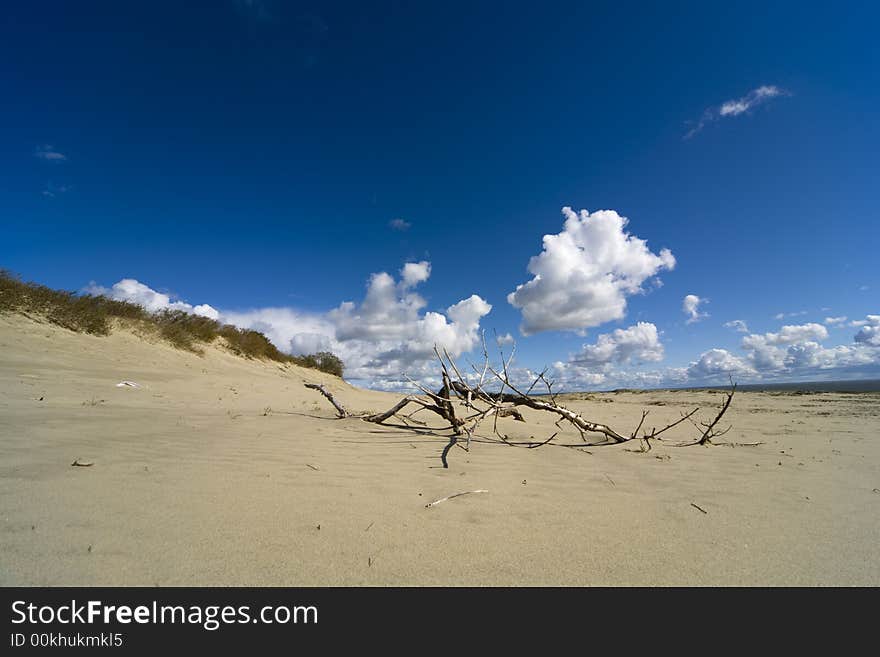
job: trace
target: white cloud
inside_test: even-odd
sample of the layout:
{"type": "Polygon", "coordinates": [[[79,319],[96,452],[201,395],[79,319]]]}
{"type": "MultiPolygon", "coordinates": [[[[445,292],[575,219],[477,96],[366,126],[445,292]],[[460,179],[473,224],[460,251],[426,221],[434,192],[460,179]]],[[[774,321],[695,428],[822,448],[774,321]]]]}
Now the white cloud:
{"type": "Polygon", "coordinates": [[[708,302],[708,300],[693,294],[689,294],[684,297],[682,305],[682,310],[688,317],[685,323],[689,324],[697,322],[709,316],[708,313],[702,312],[704,313],[699,312],[699,307],[700,305],[708,302]]]}
{"type": "Polygon", "coordinates": [[[663,359],[664,353],[663,345],[659,341],[657,329],[653,323],[640,322],[625,329],[617,329],[611,333],[599,335],[595,344],[585,345],[580,353],[569,361],[582,367],[598,367],[613,363],[626,363],[634,361],[659,361],[663,359]]]}
{"type": "Polygon", "coordinates": [[[658,256],[649,250],[645,241],[625,231],[628,219],[611,210],[589,212],[585,210],[576,213],[568,206],[561,211],[566,218],[562,232],[544,236],[542,253],[531,258],[527,269],[534,277],[507,296],[508,303],[522,311],[521,333],[528,335],[549,330],[581,331],[626,316],[626,297],[642,292],[641,285],[664,269],[673,269],[676,260],[668,249],[662,249],[658,256]]]}
{"type": "Polygon", "coordinates": [[[783,312],[777,313],[773,318],[777,320],[782,320],[786,318],[800,317],[801,316],[807,315],[807,311],[799,311],[795,312],[791,312],[787,313],[783,312]]]}
{"type": "Polygon", "coordinates": [[[734,117],[744,114],[776,97],[792,95],[787,91],[775,85],[763,85],[751,91],[743,97],[726,101],[718,106],[707,109],[701,117],[685,135],[686,139],[692,137],[702,130],[706,125],[722,118],[734,117]]]}
{"type": "Polygon", "coordinates": [[[838,328],[843,326],[847,320],[847,316],[840,316],[838,317],[826,317],[824,320],[824,324],[834,327],[838,328]]]}
{"type": "Polygon", "coordinates": [[[782,327],[778,333],[751,334],[743,338],[742,346],[747,352],[748,357],[756,369],[764,371],[777,371],[785,369],[789,346],[809,342],[815,342],[826,339],[828,335],[827,328],[814,322],[802,325],[787,325],[782,327]]]}
{"type": "Polygon", "coordinates": [[[770,85],[765,85],[757,88],[751,91],[745,96],[741,98],[728,101],[722,104],[719,110],[720,116],[737,116],[748,111],[760,104],[771,99],[788,93],[776,86],[770,85]]]}
{"type": "Polygon", "coordinates": [[[729,321],[723,324],[724,328],[729,328],[741,333],[749,333],[749,329],[745,321],[737,319],[729,321]]]}
{"type": "Polygon", "coordinates": [[[56,162],[61,162],[67,160],[67,156],[57,150],[51,145],[46,144],[38,146],[35,150],[34,156],[45,161],[56,162]]]}
{"type": "Polygon", "coordinates": [[[499,347],[507,344],[511,344],[515,342],[514,337],[509,333],[505,333],[507,334],[500,335],[496,337],[496,342],[499,347]]]}
{"type": "Polygon", "coordinates": [[[86,291],[140,304],[152,312],[167,309],[199,314],[241,327],[261,331],[282,351],[298,354],[332,351],[346,364],[346,378],[381,389],[400,389],[404,372],[415,379],[431,382],[434,345],[447,349],[452,357],[456,358],[478,346],[480,339],[480,320],[491,311],[491,305],[478,296],[473,295],[450,306],[443,312],[424,311],[427,302],[411,289],[430,277],[430,263],[406,263],[402,269],[400,282],[383,271],[370,277],[365,298],[361,303],[345,302],[327,313],[310,313],[282,307],[235,311],[219,311],[208,305],[193,306],[182,301],[172,301],[170,296],[156,291],[134,279],[123,279],[108,289],[92,284],[86,291]]]}
{"type": "Polygon", "coordinates": [[[408,222],[401,218],[393,218],[388,224],[391,229],[398,231],[406,231],[413,225],[409,222],[408,222]]]}
{"type": "Polygon", "coordinates": [[[880,377],[880,315],[868,315],[865,319],[853,323],[861,328],[855,335],[852,343],[828,347],[821,343],[829,337],[826,327],[813,323],[783,326],[779,331],[745,336],[742,341],[744,355],[737,355],[724,348],[714,348],[705,351],[686,367],[669,368],[653,371],[631,371],[615,370],[609,362],[601,366],[601,358],[594,358],[597,368],[589,369],[575,362],[555,364],[554,371],[569,389],[657,386],[706,385],[725,384],[731,376],[735,381],[746,382],[870,378],[880,377]]]}
{"type": "Polygon", "coordinates": [[[430,263],[426,261],[422,261],[417,263],[406,263],[401,271],[402,281],[405,287],[413,287],[425,281],[430,277],[431,269],[430,263]]]}
{"type": "Polygon", "coordinates": [[[304,312],[282,307],[272,307],[245,311],[222,311],[221,320],[242,328],[255,330],[261,332],[282,351],[297,355],[313,353],[320,351],[333,351],[335,347],[333,324],[320,314],[304,312]]]}
{"type": "Polygon", "coordinates": [[[754,369],[748,362],[724,349],[713,348],[702,353],[698,359],[687,367],[686,372],[688,379],[699,381],[706,379],[717,378],[721,375],[728,376],[742,376],[754,374],[754,369]]]}
{"type": "Polygon", "coordinates": [[[880,336],[880,316],[869,315],[851,344],[827,348],[820,343],[828,337],[828,331],[824,326],[814,323],[782,327],[778,333],[753,334],[743,338],[742,345],[748,360],[762,377],[799,376],[836,372],[844,376],[880,366],[880,336]]]}
{"type": "Polygon", "coordinates": [[[825,340],[828,336],[827,328],[814,322],[801,325],[786,325],[782,327],[778,333],[767,333],[762,336],[768,344],[781,345],[791,344],[808,340],[825,340]]]}
{"type": "Polygon", "coordinates": [[[140,305],[150,312],[155,312],[163,310],[178,310],[211,318],[218,319],[219,315],[218,311],[209,305],[205,304],[194,306],[182,301],[171,301],[171,296],[156,291],[144,284],[134,279],[122,279],[110,288],[101,287],[92,282],[85,291],[91,294],[105,296],[117,300],[126,301],[140,305]]]}
{"type": "Polygon", "coordinates": [[[876,347],[880,347],[880,315],[867,315],[865,322],[854,337],[854,342],[876,347]]]}
{"type": "Polygon", "coordinates": [[[446,348],[454,358],[471,350],[480,342],[480,320],[491,311],[491,305],[478,296],[473,295],[448,307],[444,313],[425,310],[427,302],[412,289],[430,277],[430,262],[404,264],[399,282],[383,271],[370,276],[365,297],[361,303],[346,301],[327,313],[305,313],[286,308],[257,309],[243,312],[221,312],[221,320],[240,326],[261,331],[281,349],[294,353],[311,353],[322,350],[331,351],[340,357],[346,365],[346,378],[380,389],[399,389],[406,386],[401,375],[407,374],[418,380],[430,382],[434,346],[446,348]]]}

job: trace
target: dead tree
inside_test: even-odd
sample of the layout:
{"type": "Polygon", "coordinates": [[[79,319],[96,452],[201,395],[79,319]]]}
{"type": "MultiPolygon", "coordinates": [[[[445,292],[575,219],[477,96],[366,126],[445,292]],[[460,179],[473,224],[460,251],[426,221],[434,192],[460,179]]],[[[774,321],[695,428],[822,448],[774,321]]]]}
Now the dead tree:
{"type": "Polygon", "coordinates": [[[730,406],[737,387],[733,382],[723,404],[712,421],[698,424],[693,418],[700,411],[699,407],[681,415],[679,419],[662,427],[641,431],[649,412],[644,410],[637,427],[629,433],[618,431],[605,424],[588,419],[559,403],[551,382],[542,371],[524,391],[512,382],[509,370],[515,351],[515,346],[507,359],[502,355],[500,368],[491,365],[484,339],[482,368],[471,364],[474,374],[470,379],[464,376],[446,350],[433,349],[441,370],[442,386],[436,393],[415,380],[407,379],[422,395],[408,395],[383,413],[349,413],[322,385],[304,384],[309,388],[319,391],[336,409],[339,418],[355,417],[367,422],[383,424],[394,418],[408,426],[419,423],[413,416],[424,411],[434,413],[445,422],[445,429],[451,430],[449,441],[441,452],[443,468],[448,468],[448,454],[455,445],[469,451],[472,441],[496,443],[514,447],[535,448],[552,445],[574,449],[615,445],[639,440],[641,452],[651,451],[651,440],[661,440],[660,435],[686,421],[690,421],[700,432],[699,438],[691,442],[675,443],[674,446],[711,445],[712,439],[728,432],[731,427],[719,431],[717,427],[730,406]],[[567,443],[556,441],[559,431],[542,440],[515,441],[499,431],[497,419],[507,417],[524,422],[520,407],[548,413],[557,417],[555,424],[560,430],[566,425],[573,427],[580,435],[581,442],[567,443]],[[481,424],[492,419],[492,435],[476,433],[481,424]],[[536,396],[533,392],[539,385],[546,389],[546,395],[536,396]],[[402,414],[409,407],[416,407],[410,414],[402,414]]]}

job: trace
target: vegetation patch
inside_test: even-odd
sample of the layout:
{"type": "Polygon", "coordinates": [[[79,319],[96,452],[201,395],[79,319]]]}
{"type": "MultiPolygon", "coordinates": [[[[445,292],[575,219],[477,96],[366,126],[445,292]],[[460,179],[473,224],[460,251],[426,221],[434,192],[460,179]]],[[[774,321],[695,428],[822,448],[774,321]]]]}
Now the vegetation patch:
{"type": "Polygon", "coordinates": [[[221,337],[234,353],[245,358],[266,359],[319,370],[341,377],[345,368],[340,358],[329,352],[298,356],[283,353],[260,332],[248,329],[243,329],[208,318],[178,310],[164,310],[151,313],[141,306],[130,302],[114,300],[103,296],[57,290],[32,282],[25,282],[8,271],[0,270],[0,312],[15,313],[40,316],[52,323],[72,331],[102,336],[110,335],[113,319],[151,329],[177,348],[199,353],[201,344],[210,344],[221,337]]]}

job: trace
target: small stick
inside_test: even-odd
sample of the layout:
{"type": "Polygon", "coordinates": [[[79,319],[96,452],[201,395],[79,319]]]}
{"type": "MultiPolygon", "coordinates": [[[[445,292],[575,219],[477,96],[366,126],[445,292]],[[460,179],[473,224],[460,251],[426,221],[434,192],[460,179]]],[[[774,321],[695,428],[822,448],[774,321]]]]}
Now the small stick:
{"type": "Polygon", "coordinates": [[[75,461],[71,463],[71,466],[80,467],[89,467],[94,465],[94,463],[92,462],[81,462],[78,460],[73,460],[75,461]]]}
{"type": "Polygon", "coordinates": [[[707,514],[708,512],[696,504],[695,503],[691,503],[691,507],[692,506],[704,514],[707,514]]]}
{"type": "Polygon", "coordinates": [[[311,464],[307,463],[306,464],[307,466],[312,469],[319,472],[320,468],[311,464]]]}
{"type": "Polygon", "coordinates": [[[483,489],[476,489],[478,490],[460,492],[436,500],[429,503],[425,505],[425,508],[429,508],[439,504],[443,502],[457,497],[469,494],[482,493],[487,493],[490,491],[483,489]]]}

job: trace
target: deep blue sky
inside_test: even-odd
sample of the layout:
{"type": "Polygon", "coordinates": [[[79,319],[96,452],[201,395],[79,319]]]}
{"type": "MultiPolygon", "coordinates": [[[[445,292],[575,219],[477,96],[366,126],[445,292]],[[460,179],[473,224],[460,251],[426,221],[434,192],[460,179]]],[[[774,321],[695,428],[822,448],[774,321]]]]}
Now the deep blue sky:
{"type": "MultiPolygon", "coordinates": [[[[834,3],[818,9],[809,3],[463,3],[111,2],[34,2],[6,6],[0,16],[0,265],[49,286],[75,289],[132,278],[188,301],[231,311],[280,305],[321,313],[345,300],[360,301],[371,272],[397,273],[405,261],[430,260],[432,277],[418,289],[434,311],[477,293],[494,307],[481,326],[515,334],[521,315],[504,298],[528,278],[527,261],[541,251],[541,237],[562,230],[561,208],[613,209],[630,219],[629,229],[652,249],[671,248],[678,266],[661,276],[665,286],[630,298],[626,318],[589,330],[586,338],[554,330],[518,340],[524,365],[563,360],[599,334],[644,320],[656,324],[667,350],[662,366],[684,366],[712,346],[739,352],[739,336],[721,324],[739,318],[755,333],[779,330],[776,313],[806,311],[796,323],[844,315],[856,320],[878,311],[878,181],[880,66],[876,33],[880,11],[869,3],[834,3]],[[687,122],[764,84],[789,92],[736,117],[720,117],[686,140],[687,122]],[[709,318],[687,325],[680,307],[686,293],[708,298],[709,318]],[[66,156],[63,162],[34,157],[43,144],[66,156]],[[394,217],[412,223],[406,232],[389,229],[394,217]]],[[[825,341],[828,346],[853,340],[849,328],[825,341]]]]}

